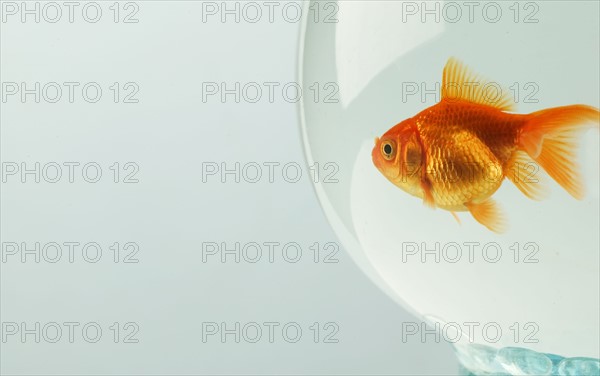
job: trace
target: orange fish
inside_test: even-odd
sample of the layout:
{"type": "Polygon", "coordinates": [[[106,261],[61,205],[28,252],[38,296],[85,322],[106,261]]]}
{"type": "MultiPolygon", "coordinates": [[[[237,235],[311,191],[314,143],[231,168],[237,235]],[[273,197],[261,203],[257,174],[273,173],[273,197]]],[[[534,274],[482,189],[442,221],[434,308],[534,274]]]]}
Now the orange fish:
{"type": "Polygon", "coordinates": [[[395,125],[380,138],[376,138],[372,154],[373,163],[388,180],[410,194],[423,199],[426,205],[451,211],[457,220],[456,211],[469,211],[476,220],[494,232],[504,232],[506,222],[492,197],[506,177],[512,181],[523,194],[532,199],[542,199],[544,191],[543,186],[535,175],[537,166],[541,166],[551,177],[576,199],[583,198],[583,184],[575,158],[577,133],[590,124],[596,128],[600,122],[600,111],[596,108],[584,105],[573,105],[547,109],[527,114],[508,113],[516,106],[505,90],[489,90],[498,86],[491,82],[483,80],[454,58],[450,58],[443,71],[442,94],[440,102],[395,125]]]}

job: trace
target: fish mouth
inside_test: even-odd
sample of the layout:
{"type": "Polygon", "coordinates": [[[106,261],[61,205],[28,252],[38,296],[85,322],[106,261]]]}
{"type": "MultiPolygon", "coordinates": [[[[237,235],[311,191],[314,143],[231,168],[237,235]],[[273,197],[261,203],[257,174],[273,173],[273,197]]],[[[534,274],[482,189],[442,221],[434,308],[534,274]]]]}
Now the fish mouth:
{"type": "Polygon", "coordinates": [[[381,171],[381,164],[379,152],[377,145],[379,145],[380,139],[379,137],[375,137],[374,140],[375,144],[371,152],[372,161],[376,168],[381,171]]]}

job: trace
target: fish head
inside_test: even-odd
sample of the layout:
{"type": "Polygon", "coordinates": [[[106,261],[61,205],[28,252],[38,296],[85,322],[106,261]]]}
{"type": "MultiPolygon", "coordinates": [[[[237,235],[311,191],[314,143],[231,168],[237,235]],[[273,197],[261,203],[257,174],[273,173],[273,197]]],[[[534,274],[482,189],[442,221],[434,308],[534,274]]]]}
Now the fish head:
{"type": "Polygon", "coordinates": [[[393,175],[393,171],[397,171],[396,167],[399,145],[398,138],[388,132],[380,137],[375,137],[375,144],[372,151],[372,159],[375,166],[384,176],[393,175]]]}
{"type": "Polygon", "coordinates": [[[414,195],[418,195],[420,185],[418,172],[421,164],[421,149],[417,140],[415,124],[410,118],[393,127],[381,136],[375,138],[375,144],[372,150],[372,161],[376,168],[391,182],[405,191],[414,195]]]}

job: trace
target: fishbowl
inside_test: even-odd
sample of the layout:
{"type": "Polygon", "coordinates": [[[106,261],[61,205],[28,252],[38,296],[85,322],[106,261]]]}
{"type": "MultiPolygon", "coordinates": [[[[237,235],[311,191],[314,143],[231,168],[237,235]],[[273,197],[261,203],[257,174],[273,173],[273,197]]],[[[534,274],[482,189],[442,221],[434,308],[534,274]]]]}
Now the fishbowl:
{"type": "MultiPolygon", "coordinates": [[[[567,155],[579,166],[582,195],[576,199],[556,181],[562,176],[533,164],[528,174],[547,192],[543,199],[533,200],[507,178],[492,195],[503,214],[507,225],[504,232],[491,231],[467,211],[451,211],[424,205],[424,201],[391,183],[375,166],[372,155],[386,150],[374,150],[375,140],[396,125],[441,101],[444,69],[450,58],[461,61],[515,103],[507,114],[527,114],[555,107],[579,104],[598,108],[600,100],[599,1],[503,1],[499,2],[345,1],[321,0],[306,3],[299,47],[299,79],[305,94],[300,106],[301,129],[307,163],[335,166],[335,180],[324,176],[314,182],[317,196],[332,227],[356,263],[382,290],[428,325],[402,328],[408,336],[435,332],[452,344],[465,374],[484,375],[591,375],[600,373],[600,352],[599,135],[597,118],[577,132],[576,151],[567,155]]],[[[462,146],[476,148],[466,137],[462,146]]]]}

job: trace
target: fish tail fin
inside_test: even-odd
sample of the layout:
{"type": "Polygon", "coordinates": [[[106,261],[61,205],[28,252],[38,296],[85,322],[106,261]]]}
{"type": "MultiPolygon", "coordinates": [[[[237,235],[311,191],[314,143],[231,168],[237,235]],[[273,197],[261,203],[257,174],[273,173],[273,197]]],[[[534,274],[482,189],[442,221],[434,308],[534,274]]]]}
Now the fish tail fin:
{"type": "Polygon", "coordinates": [[[523,150],[545,170],[550,176],[570,194],[577,199],[582,199],[584,195],[584,189],[578,165],[576,161],[577,137],[579,132],[592,127],[598,128],[600,124],[600,111],[596,108],[584,105],[572,105],[547,109],[531,113],[523,126],[519,141],[519,147],[523,150]]]}

